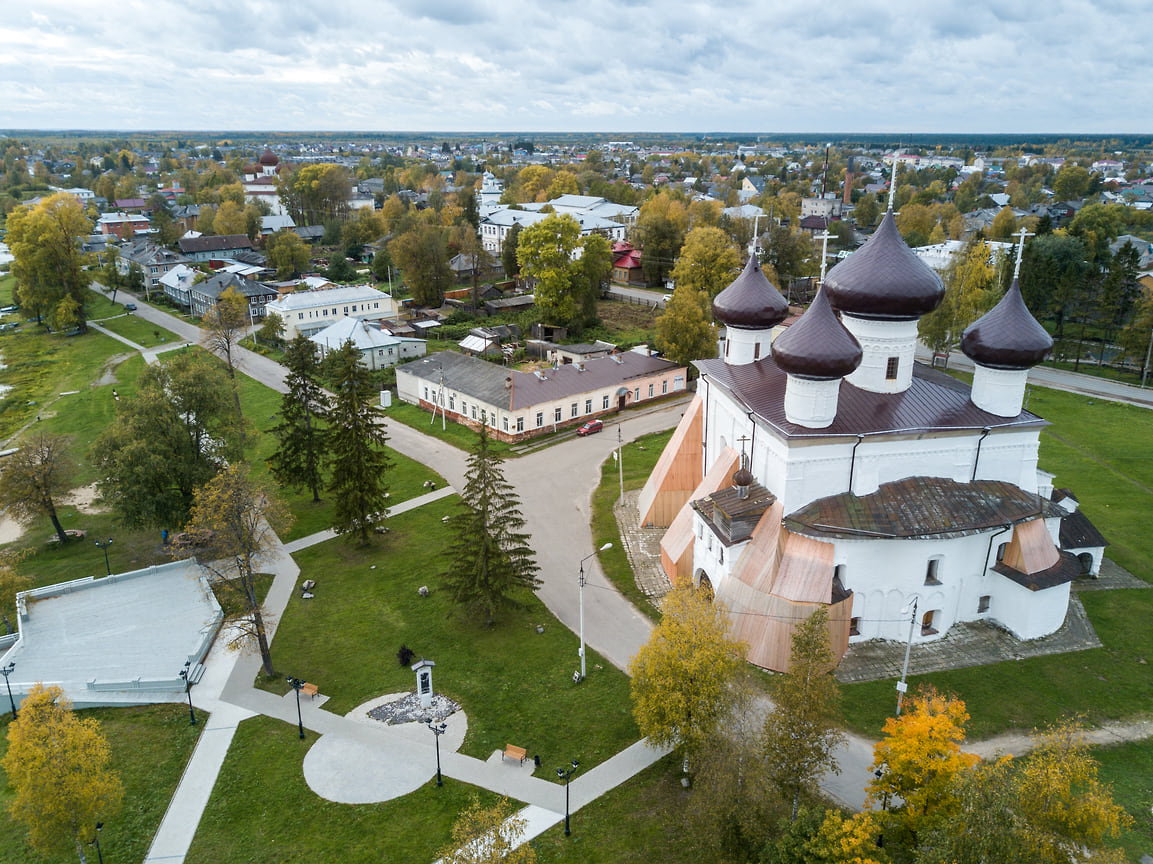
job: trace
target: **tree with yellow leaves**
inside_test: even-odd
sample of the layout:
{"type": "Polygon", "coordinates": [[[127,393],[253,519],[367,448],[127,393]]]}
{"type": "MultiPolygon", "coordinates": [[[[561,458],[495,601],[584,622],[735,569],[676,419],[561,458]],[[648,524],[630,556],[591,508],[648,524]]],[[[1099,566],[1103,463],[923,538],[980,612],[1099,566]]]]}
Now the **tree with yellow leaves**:
{"type": "Polygon", "coordinates": [[[666,595],[662,604],[662,620],[653,630],[649,640],[636,654],[629,665],[630,684],[634,715],[639,729],[655,745],[680,747],[686,760],[715,735],[728,717],[738,693],[737,683],[744,668],[747,645],[730,637],[731,625],[725,609],[686,581],[666,595]]]}
{"type": "Polygon", "coordinates": [[[85,846],[95,834],[95,825],[115,815],[122,803],[123,789],[117,774],[109,768],[110,748],[96,719],[76,717],[59,687],[35,684],[24,698],[18,717],[8,728],[8,750],[0,763],[15,794],[9,804],[9,814],[27,828],[29,842],[36,851],[62,853],[74,847],[81,862],[85,862],[85,846]]]}
{"type": "Polygon", "coordinates": [[[503,798],[493,806],[485,809],[475,796],[468,807],[458,818],[452,829],[453,846],[443,851],[440,860],[444,864],[533,864],[536,860],[535,850],[526,843],[517,847],[518,838],[527,830],[527,820],[518,815],[513,815],[512,806],[507,798],[503,798]]]}
{"type": "Polygon", "coordinates": [[[976,764],[979,757],[961,751],[968,715],[963,701],[928,688],[906,701],[907,708],[900,717],[887,719],[884,726],[885,737],[874,746],[873,779],[868,785],[867,805],[881,803],[886,813],[886,840],[891,832],[897,841],[909,848],[916,847],[918,835],[940,825],[955,813],[959,806],[954,781],[957,775],[976,764]]]}

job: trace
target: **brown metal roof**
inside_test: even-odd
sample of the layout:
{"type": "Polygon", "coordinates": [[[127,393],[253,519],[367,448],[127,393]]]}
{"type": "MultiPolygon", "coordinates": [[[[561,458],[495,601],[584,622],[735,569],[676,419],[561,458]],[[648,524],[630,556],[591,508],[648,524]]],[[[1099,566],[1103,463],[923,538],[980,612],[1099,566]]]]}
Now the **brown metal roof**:
{"type": "Polygon", "coordinates": [[[691,502],[691,506],[698,512],[721,542],[728,546],[743,542],[749,538],[764,512],[776,501],[776,496],[755,481],[749,487],[747,497],[741,499],[735,486],[728,486],[691,502]]]}
{"type": "Polygon", "coordinates": [[[1073,581],[1081,572],[1080,564],[1075,555],[1067,552],[1061,552],[1057,563],[1046,569],[1029,575],[1002,562],[998,562],[989,568],[1032,591],[1042,590],[1073,581]]]}
{"type": "Polygon", "coordinates": [[[979,480],[972,483],[959,483],[951,479],[932,477],[913,477],[881,485],[876,492],[861,497],[847,492],[816,500],[786,517],[784,521],[788,530],[820,538],[940,538],[966,535],[1057,514],[1057,506],[1006,481],[979,480]]]}
{"type": "Polygon", "coordinates": [[[774,362],[788,373],[800,377],[821,380],[841,378],[851,373],[860,365],[863,354],[860,344],[838,319],[829,304],[826,292],[822,286],[809,307],[799,320],[773,341],[771,351],[774,362]]]}
{"type": "Polygon", "coordinates": [[[683,367],[663,359],[628,351],[610,356],[590,359],[579,364],[569,364],[541,370],[540,374],[511,372],[511,410],[518,410],[539,404],[585,394],[608,386],[623,385],[633,379],[664,373],[672,374],[683,367]]]}
{"type": "Polygon", "coordinates": [[[788,314],[789,308],[785,299],[764,275],[755,256],[751,256],[739,276],[715,297],[712,308],[714,317],[726,326],[741,329],[769,329],[780,323],[788,314]]]}
{"type": "Polygon", "coordinates": [[[1102,548],[1108,545],[1107,541],[1085,514],[1078,508],[1071,514],[1061,519],[1059,537],[1061,546],[1065,549],[1071,549],[1102,548]]]}
{"type": "Polygon", "coordinates": [[[899,319],[915,318],[934,310],[945,296],[941,278],[912,252],[899,234],[893,214],[888,212],[873,235],[862,247],[830,270],[825,280],[831,304],[839,311],[864,318],[899,319]]]}
{"type": "Polygon", "coordinates": [[[1026,369],[1040,363],[1052,348],[1053,339],[1031,314],[1025,304],[1017,280],[1014,279],[1008,291],[995,307],[964,330],[960,348],[969,358],[984,366],[1002,369],[1026,369]]]}
{"type": "Polygon", "coordinates": [[[871,435],[885,433],[959,429],[991,429],[1048,425],[1045,421],[1026,410],[1014,418],[999,417],[982,410],[972,403],[968,386],[944,373],[918,363],[914,364],[912,381],[908,390],[894,394],[881,394],[863,390],[843,380],[840,384],[837,416],[828,428],[816,430],[788,422],[784,407],[786,375],[770,357],[736,367],[721,360],[703,360],[694,362],[705,377],[725,390],[785,438],[871,435]]]}

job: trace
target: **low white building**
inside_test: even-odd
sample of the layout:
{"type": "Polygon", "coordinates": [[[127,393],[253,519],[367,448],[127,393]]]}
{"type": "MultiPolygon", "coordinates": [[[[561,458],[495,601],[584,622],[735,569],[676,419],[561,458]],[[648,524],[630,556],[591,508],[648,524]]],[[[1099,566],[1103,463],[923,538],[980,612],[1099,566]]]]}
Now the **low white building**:
{"type": "Polygon", "coordinates": [[[369,286],[342,286],[310,291],[298,291],[281,297],[268,305],[267,311],[279,315],[285,326],[284,339],[291,340],[299,333],[309,336],[319,332],[342,318],[351,317],[371,321],[397,318],[399,309],[398,304],[390,295],[369,286]]]}
{"type": "Polygon", "coordinates": [[[163,289],[165,296],[179,305],[186,307],[191,307],[191,290],[199,271],[185,264],[178,264],[159,278],[159,286],[163,289]]]}
{"type": "Polygon", "coordinates": [[[331,351],[340,349],[349,340],[361,354],[361,364],[373,370],[388,368],[406,360],[426,356],[426,342],[422,339],[395,336],[364,320],[349,317],[340,320],[308,337],[317,346],[322,358],[331,351]]]}

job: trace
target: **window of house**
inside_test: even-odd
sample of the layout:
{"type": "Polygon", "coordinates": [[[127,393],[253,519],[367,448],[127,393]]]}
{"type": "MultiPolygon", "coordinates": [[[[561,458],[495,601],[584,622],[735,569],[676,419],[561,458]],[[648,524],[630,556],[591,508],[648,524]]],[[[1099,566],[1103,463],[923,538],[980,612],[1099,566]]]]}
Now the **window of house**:
{"type": "MultiPolygon", "coordinates": [[[[344,314],[347,315],[349,310],[347,306],[345,307],[344,308],[344,314]]],[[[335,311],[334,309],[334,313],[335,315],[335,311]]]]}
{"type": "Polygon", "coordinates": [[[323,311],[323,316],[326,317],[328,316],[328,311],[329,310],[325,309],[323,311]]]}
{"type": "Polygon", "coordinates": [[[634,401],[639,401],[641,397],[640,394],[640,389],[638,386],[634,391],[634,401]]]}
{"type": "Polygon", "coordinates": [[[940,557],[930,558],[927,564],[926,573],[924,583],[926,585],[941,585],[940,576],[940,557]]]}
{"type": "Polygon", "coordinates": [[[988,611],[990,606],[991,595],[983,595],[979,598],[978,609],[978,613],[984,613],[988,611]]]}
{"type": "Polygon", "coordinates": [[[539,429],[543,424],[543,412],[538,412],[536,415],[536,425],[539,429]]]}
{"type": "Polygon", "coordinates": [[[477,413],[476,406],[474,403],[471,407],[471,417],[474,421],[477,417],[477,413]]]}
{"type": "Polygon", "coordinates": [[[429,391],[427,387],[424,387],[424,395],[425,401],[429,401],[429,391]]]}
{"type": "Polygon", "coordinates": [[[455,396],[450,394],[449,401],[449,406],[448,406],[450,410],[455,410],[455,396]]]}
{"type": "Polygon", "coordinates": [[[575,402],[571,404],[571,417],[575,418],[575,417],[579,416],[578,403],[575,402]]]}
{"type": "Polygon", "coordinates": [[[502,418],[502,425],[504,433],[509,431],[509,424],[508,417],[506,416],[502,418]]]}
{"type": "Polygon", "coordinates": [[[887,361],[886,370],[886,380],[895,380],[898,376],[899,357],[889,357],[887,361]]]}
{"type": "Polygon", "coordinates": [[[655,385],[651,383],[648,386],[648,397],[653,399],[654,393],[654,389],[655,385]]]}
{"type": "Polygon", "coordinates": [[[662,395],[667,394],[668,390],[668,380],[664,379],[662,382],[662,395]]]}
{"type": "MultiPolygon", "coordinates": [[[[516,417],[516,432],[523,432],[524,425],[523,427],[523,417],[516,417]]],[[[539,419],[537,424],[540,425],[539,419]]]]}
{"type": "Polygon", "coordinates": [[[609,407],[610,399],[609,395],[604,395],[602,399],[602,408],[606,411],[609,407]]]}
{"type": "Polygon", "coordinates": [[[860,636],[860,627],[861,617],[852,617],[850,620],[850,627],[849,636],[860,636]]]}
{"type": "Polygon", "coordinates": [[[684,389],[684,376],[674,376],[674,382],[673,387],[674,391],[680,390],[684,389]]]}
{"type": "Polygon", "coordinates": [[[298,320],[302,320],[304,319],[304,315],[301,311],[301,313],[298,313],[298,320]]]}
{"type": "Polygon", "coordinates": [[[562,408],[558,405],[554,410],[554,422],[560,422],[562,419],[562,408]]]}
{"type": "Polygon", "coordinates": [[[593,404],[591,399],[587,399],[585,402],[585,413],[587,414],[592,412],[592,404],[593,404]]]}

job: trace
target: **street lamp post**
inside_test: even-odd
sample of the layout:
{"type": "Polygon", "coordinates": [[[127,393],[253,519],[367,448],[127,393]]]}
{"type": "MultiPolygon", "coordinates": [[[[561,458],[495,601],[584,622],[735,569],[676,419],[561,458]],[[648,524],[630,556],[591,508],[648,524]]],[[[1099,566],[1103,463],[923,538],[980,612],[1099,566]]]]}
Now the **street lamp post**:
{"type": "Polygon", "coordinates": [[[432,718],[425,718],[425,722],[430,730],[434,734],[436,742],[437,776],[437,787],[443,786],[442,780],[440,759],[439,752],[439,737],[444,734],[447,728],[447,723],[443,722],[436,724],[432,718]]]}
{"type": "Polygon", "coordinates": [[[579,651],[580,665],[579,680],[583,681],[586,676],[586,658],[584,634],[584,621],[583,590],[585,583],[585,577],[583,567],[583,563],[600,552],[612,548],[613,543],[607,542],[596,551],[581,559],[579,570],[579,598],[580,620],[580,647],[579,651]]]}
{"type": "Polygon", "coordinates": [[[106,573],[109,577],[111,574],[108,552],[108,547],[113,542],[111,537],[106,540],[102,542],[98,540],[95,541],[95,545],[103,550],[106,563],[106,573]]]}
{"type": "Polygon", "coordinates": [[[12,694],[9,679],[10,674],[14,671],[15,662],[11,662],[4,667],[0,667],[0,673],[5,677],[6,686],[10,701],[13,722],[17,719],[17,711],[12,694]]]}
{"type": "Polygon", "coordinates": [[[623,446],[621,424],[617,423],[618,439],[618,456],[617,460],[618,464],[619,484],[619,496],[623,502],[623,446]]]}
{"type": "Polygon", "coordinates": [[[302,720],[300,701],[300,691],[306,682],[301,679],[289,676],[286,680],[289,684],[296,692],[296,701],[298,712],[298,721],[299,737],[302,741],[305,737],[302,720]]]}
{"type": "Polygon", "coordinates": [[[575,773],[579,766],[578,760],[574,759],[571,762],[571,768],[562,767],[557,769],[558,778],[563,779],[565,786],[565,828],[564,832],[565,836],[570,836],[569,785],[569,779],[575,773]]]}
{"type": "Polygon", "coordinates": [[[915,596],[912,601],[900,610],[902,614],[909,612],[910,616],[909,632],[903,666],[901,679],[896,688],[898,692],[896,711],[896,716],[900,717],[903,696],[907,689],[906,678],[908,670],[913,634],[919,598],[915,596]]]}
{"type": "Polygon", "coordinates": [[[98,855],[98,864],[103,864],[102,853],[99,839],[103,826],[103,822],[97,822],[95,828],[96,831],[94,839],[89,845],[95,845],[98,855]]]}
{"type": "Polygon", "coordinates": [[[191,661],[186,661],[184,668],[180,671],[179,676],[184,681],[186,696],[187,696],[190,715],[190,725],[196,725],[196,718],[191,700],[190,689],[191,691],[190,670],[190,665],[191,661]]]}

